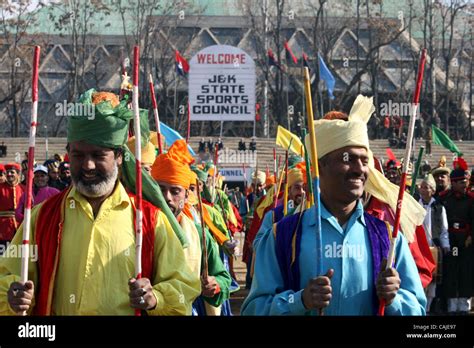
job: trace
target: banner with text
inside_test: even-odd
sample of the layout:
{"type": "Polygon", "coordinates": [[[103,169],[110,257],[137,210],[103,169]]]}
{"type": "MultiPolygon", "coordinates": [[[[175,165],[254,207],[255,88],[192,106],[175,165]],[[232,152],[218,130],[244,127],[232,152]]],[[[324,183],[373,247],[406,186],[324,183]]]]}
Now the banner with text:
{"type": "Polygon", "coordinates": [[[252,58],[239,48],[227,45],[214,45],[205,48],[197,53],[190,61],[189,83],[190,121],[255,121],[255,87],[256,83],[255,64],[252,58]]]}

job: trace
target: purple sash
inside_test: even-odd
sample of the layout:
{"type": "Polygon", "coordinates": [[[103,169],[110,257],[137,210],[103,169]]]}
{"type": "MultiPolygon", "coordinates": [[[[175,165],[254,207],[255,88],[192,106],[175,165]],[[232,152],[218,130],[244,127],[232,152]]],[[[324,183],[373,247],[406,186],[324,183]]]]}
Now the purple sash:
{"type": "MultiPolygon", "coordinates": [[[[286,217],[276,224],[276,238],[275,242],[276,248],[276,255],[280,268],[284,283],[284,289],[281,291],[290,290],[297,291],[301,290],[300,283],[299,259],[302,230],[302,223],[301,221],[297,231],[296,230],[299,214],[295,214],[286,217]],[[293,238],[296,238],[294,254],[292,246],[293,238]],[[292,262],[293,256],[295,261],[292,262]]],[[[387,257],[389,248],[389,237],[386,224],[382,221],[364,212],[364,216],[370,242],[373,267],[373,283],[375,288],[376,281],[381,267],[382,260],[387,257]]],[[[374,297],[374,311],[378,302],[374,297]]]]}

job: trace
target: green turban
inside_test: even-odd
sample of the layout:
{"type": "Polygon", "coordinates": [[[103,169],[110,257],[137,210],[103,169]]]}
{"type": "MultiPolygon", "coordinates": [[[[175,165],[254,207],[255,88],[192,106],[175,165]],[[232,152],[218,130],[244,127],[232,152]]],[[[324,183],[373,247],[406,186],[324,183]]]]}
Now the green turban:
{"type": "Polygon", "coordinates": [[[299,163],[304,161],[305,160],[301,157],[297,155],[290,155],[288,159],[288,165],[289,169],[291,169],[297,165],[299,163]]]}
{"type": "Polygon", "coordinates": [[[104,101],[99,103],[94,106],[92,102],[92,96],[96,89],[90,89],[81,95],[75,106],[76,115],[69,117],[68,123],[67,138],[67,142],[83,141],[98,146],[110,148],[116,148],[120,147],[126,143],[128,136],[128,128],[129,122],[133,117],[133,111],[127,108],[127,100],[123,100],[114,108],[109,101],[104,101]],[[80,109],[79,104],[86,106],[80,109]]]}
{"type": "Polygon", "coordinates": [[[197,166],[193,165],[190,166],[190,167],[192,171],[196,174],[199,180],[205,183],[206,183],[208,177],[208,173],[206,171],[198,169],[197,166]]]}

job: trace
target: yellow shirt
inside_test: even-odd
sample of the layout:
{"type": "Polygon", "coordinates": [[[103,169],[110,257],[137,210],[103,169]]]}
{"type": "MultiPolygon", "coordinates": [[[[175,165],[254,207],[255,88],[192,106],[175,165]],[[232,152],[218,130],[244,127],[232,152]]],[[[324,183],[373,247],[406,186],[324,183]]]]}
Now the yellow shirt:
{"type": "MultiPolygon", "coordinates": [[[[134,315],[134,309],[130,307],[128,293],[128,280],[135,275],[135,234],[133,220],[133,208],[128,195],[122,185],[117,184],[111,196],[103,202],[95,219],[91,206],[84,197],[73,188],[66,199],[65,219],[52,305],[52,315],[134,315]]],[[[149,315],[191,315],[191,303],[200,293],[200,279],[192,273],[186,263],[181,245],[164,214],[159,212],[155,232],[154,260],[153,291],[158,303],[154,310],[148,311],[149,315]]],[[[21,258],[8,251],[6,257],[0,257],[0,315],[14,314],[7,302],[7,291],[12,281],[19,281],[21,258]]],[[[32,217],[31,248],[35,246],[35,223],[38,213],[38,206],[33,209],[32,217]]],[[[22,225],[18,231],[9,248],[11,252],[20,245],[22,240],[22,225]]],[[[37,263],[30,260],[29,278],[37,285],[37,263]]]]}
{"type": "Polygon", "coordinates": [[[202,251],[200,239],[199,234],[193,221],[181,211],[180,216],[180,224],[185,235],[189,243],[188,247],[184,249],[185,259],[192,272],[195,276],[200,277],[201,271],[202,255],[202,251]]]}

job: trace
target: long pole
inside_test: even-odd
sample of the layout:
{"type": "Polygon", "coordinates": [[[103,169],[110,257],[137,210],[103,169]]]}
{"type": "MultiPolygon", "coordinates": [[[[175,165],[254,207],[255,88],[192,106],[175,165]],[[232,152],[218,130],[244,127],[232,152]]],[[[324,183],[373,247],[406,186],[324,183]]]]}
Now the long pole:
{"type": "MultiPolygon", "coordinates": [[[[33,171],[37,123],[38,97],[38,84],[39,68],[40,46],[35,47],[33,62],[32,87],[32,109],[30,125],[28,157],[28,168],[26,180],[27,184],[26,189],[26,196],[24,216],[22,251],[21,258],[21,281],[23,284],[27,282],[28,278],[29,246],[29,242],[31,223],[32,193],[33,189],[33,171]]],[[[23,311],[21,315],[25,316],[27,311],[23,311]]]]}
{"type": "MultiPolygon", "coordinates": [[[[205,222],[203,216],[203,212],[202,199],[200,194],[197,194],[199,206],[200,216],[201,220],[202,238],[202,254],[203,262],[202,273],[205,278],[209,277],[208,276],[208,257],[206,239],[205,222]]],[[[199,187],[199,179],[196,179],[196,187],[199,187]]]]}
{"type": "Polygon", "coordinates": [[[275,179],[278,183],[277,189],[275,195],[274,204],[274,208],[276,208],[278,203],[278,197],[281,190],[282,184],[283,186],[284,170],[284,165],[280,170],[281,159],[281,155],[279,155],[278,168],[279,169],[281,174],[280,175],[278,179],[279,180],[275,179]]]}
{"type": "MultiPolygon", "coordinates": [[[[403,198],[406,186],[406,181],[408,170],[409,161],[411,154],[412,138],[413,140],[415,121],[419,106],[419,101],[423,78],[424,70],[426,59],[426,49],[423,48],[418,68],[418,72],[414,96],[413,95],[412,112],[408,129],[408,136],[406,144],[405,159],[403,165],[396,211],[395,217],[395,221],[392,235],[390,239],[390,246],[387,261],[387,269],[393,266],[395,250],[395,244],[399,230],[401,213],[403,198]]],[[[384,299],[380,299],[379,312],[377,313],[381,316],[384,316],[385,303],[384,299]]]]}
{"type": "Polygon", "coordinates": [[[286,150],[285,157],[285,169],[284,188],[284,203],[283,201],[284,207],[283,205],[284,216],[288,215],[288,170],[289,172],[288,163],[288,158],[289,152],[290,151],[286,150]]]}
{"type": "MultiPolygon", "coordinates": [[[[269,137],[269,131],[268,112],[268,80],[269,79],[265,78],[264,85],[264,137],[269,137]]],[[[268,0],[264,0],[264,12],[265,18],[264,27],[265,25],[264,32],[264,46],[265,52],[268,52],[268,41],[267,37],[268,25],[268,0]]],[[[271,67],[269,67],[270,71],[271,67]]]]}
{"type": "Polygon", "coordinates": [[[317,256],[317,268],[319,276],[323,274],[322,259],[322,241],[321,220],[320,197],[319,174],[318,162],[317,147],[314,126],[313,104],[312,100],[311,91],[309,69],[305,66],[305,92],[306,96],[307,118],[309,130],[311,152],[310,150],[312,164],[311,171],[313,182],[313,190],[315,197],[317,228],[316,238],[317,246],[316,244],[317,256]]]}
{"type": "MultiPolygon", "coordinates": [[[[136,170],[136,222],[135,226],[136,238],[136,247],[135,245],[136,252],[135,269],[136,279],[140,279],[142,276],[141,253],[142,255],[142,222],[143,218],[142,213],[142,183],[141,160],[141,134],[140,125],[138,84],[139,76],[139,46],[134,46],[133,85],[132,105],[134,114],[135,146],[136,170]]],[[[140,316],[142,312],[138,309],[135,309],[135,315],[140,316]]]]}
{"type": "Polygon", "coordinates": [[[274,174],[274,178],[275,182],[273,186],[274,188],[273,192],[274,196],[274,202],[278,201],[277,200],[277,195],[276,197],[277,191],[277,169],[276,152],[276,145],[273,149],[273,166],[274,166],[273,170],[274,174]]]}
{"type": "Polygon", "coordinates": [[[173,128],[175,128],[176,130],[177,114],[177,108],[178,104],[177,95],[177,89],[179,81],[178,79],[178,75],[175,68],[174,77],[175,75],[174,97],[174,113],[173,117],[174,121],[173,124],[173,128]]]}
{"type": "Polygon", "coordinates": [[[190,115],[190,104],[188,100],[187,115],[187,130],[186,143],[189,144],[191,130],[190,115]]]}
{"type": "Polygon", "coordinates": [[[244,188],[243,192],[245,199],[246,207],[248,213],[249,211],[249,205],[247,193],[248,186],[247,179],[245,163],[243,163],[242,166],[243,174],[244,184],[244,188]]]}
{"type": "Polygon", "coordinates": [[[290,112],[289,97],[289,75],[288,71],[286,75],[285,73],[286,81],[286,96],[287,114],[287,120],[288,130],[291,132],[290,112]]]}
{"type": "Polygon", "coordinates": [[[302,133],[303,137],[304,157],[306,168],[307,182],[307,186],[308,195],[306,196],[307,202],[307,206],[305,207],[310,208],[314,203],[314,196],[313,183],[311,179],[311,168],[309,156],[304,140],[306,136],[306,130],[307,129],[303,128],[302,133]]]}
{"type": "Polygon", "coordinates": [[[417,178],[419,174],[419,170],[421,165],[421,162],[424,150],[424,146],[421,146],[419,150],[419,152],[416,165],[415,170],[413,174],[412,180],[412,184],[410,190],[410,195],[414,196],[415,191],[417,178]]]}
{"type": "Polygon", "coordinates": [[[150,73],[149,78],[149,85],[151,97],[154,116],[157,132],[157,138],[158,144],[159,154],[163,154],[161,139],[161,129],[160,125],[158,107],[155,95],[152,75],[150,73]]]}
{"type": "Polygon", "coordinates": [[[44,126],[46,138],[45,139],[45,148],[46,156],[46,160],[49,159],[49,147],[48,130],[47,125],[44,126]]]}

